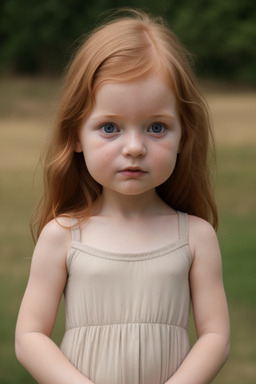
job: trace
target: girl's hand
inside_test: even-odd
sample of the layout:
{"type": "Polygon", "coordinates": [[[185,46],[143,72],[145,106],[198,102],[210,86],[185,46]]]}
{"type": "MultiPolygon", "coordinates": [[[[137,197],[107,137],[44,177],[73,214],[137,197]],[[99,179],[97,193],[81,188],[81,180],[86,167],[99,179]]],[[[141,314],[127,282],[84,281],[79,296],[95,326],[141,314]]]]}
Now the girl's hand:
{"type": "Polygon", "coordinates": [[[167,382],[169,384],[186,384],[190,383],[203,384],[209,384],[216,375],[228,357],[229,351],[229,340],[230,334],[228,309],[222,279],[222,267],[220,251],[216,235],[211,225],[200,219],[195,217],[189,217],[189,242],[191,253],[193,260],[190,275],[190,281],[194,318],[198,339],[193,347],[177,371],[167,382]]]}
{"type": "MultiPolygon", "coordinates": [[[[17,322],[15,346],[17,358],[38,382],[44,384],[68,384],[72,383],[81,384],[92,384],[92,382],[83,376],[80,372],[76,370],[50,338],[54,324],[59,304],[65,285],[67,276],[66,267],[66,257],[68,252],[71,239],[70,230],[62,227],[54,220],[45,226],[36,245],[32,261],[29,281],[27,287],[21,306],[17,322]]],[[[71,223],[64,222],[68,219],[61,218],[61,224],[67,226],[71,223]]]]}

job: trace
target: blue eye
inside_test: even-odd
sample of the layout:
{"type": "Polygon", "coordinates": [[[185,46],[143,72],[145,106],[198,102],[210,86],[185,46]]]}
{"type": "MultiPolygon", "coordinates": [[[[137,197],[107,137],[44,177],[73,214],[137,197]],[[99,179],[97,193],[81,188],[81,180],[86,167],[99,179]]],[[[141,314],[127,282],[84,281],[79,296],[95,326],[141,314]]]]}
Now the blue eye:
{"type": "Polygon", "coordinates": [[[149,130],[150,132],[158,134],[163,132],[165,128],[161,123],[153,123],[149,128],[149,130]]]}
{"type": "Polygon", "coordinates": [[[113,133],[117,131],[117,129],[114,124],[110,123],[108,123],[104,124],[101,128],[101,129],[104,133],[109,134],[113,133]]]}

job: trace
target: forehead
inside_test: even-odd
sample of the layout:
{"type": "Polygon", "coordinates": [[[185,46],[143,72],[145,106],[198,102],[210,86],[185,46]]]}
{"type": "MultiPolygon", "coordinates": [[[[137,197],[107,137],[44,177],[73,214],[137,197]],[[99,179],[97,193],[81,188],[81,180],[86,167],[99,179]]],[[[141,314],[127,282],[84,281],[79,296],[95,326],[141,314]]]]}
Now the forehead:
{"type": "Polygon", "coordinates": [[[109,82],[101,85],[97,91],[95,97],[95,102],[94,111],[101,109],[105,110],[106,112],[113,111],[113,113],[119,109],[125,109],[133,111],[139,108],[142,109],[156,111],[166,111],[174,113],[176,109],[176,100],[172,88],[165,83],[163,79],[159,76],[154,75],[142,79],[129,81],[130,82],[109,82]]]}

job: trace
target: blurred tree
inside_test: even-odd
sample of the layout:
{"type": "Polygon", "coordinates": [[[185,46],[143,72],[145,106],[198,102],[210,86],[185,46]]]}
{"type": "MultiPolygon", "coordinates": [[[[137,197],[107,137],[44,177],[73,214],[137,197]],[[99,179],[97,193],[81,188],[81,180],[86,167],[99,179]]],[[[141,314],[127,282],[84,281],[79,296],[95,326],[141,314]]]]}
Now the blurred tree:
{"type": "Polygon", "coordinates": [[[178,0],[127,0],[96,0],[92,3],[80,0],[45,0],[39,3],[32,0],[2,0],[0,4],[0,71],[36,73],[40,72],[55,73],[60,73],[65,66],[79,38],[95,26],[104,11],[114,8],[124,6],[142,8],[156,14],[162,15],[186,47],[198,57],[197,69],[198,73],[204,76],[213,76],[256,82],[256,51],[255,47],[256,35],[256,2],[251,0],[178,0]]]}
{"type": "Polygon", "coordinates": [[[256,2],[249,0],[224,0],[211,0],[210,2],[206,0],[198,0],[194,1],[184,0],[179,0],[179,8],[174,16],[172,13],[172,8],[168,8],[167,17],[171,22],[177,35],[181,38],[185,45],[191,49],[200,59],[201,67],[200,72],[204,74],[236,79],[247,81],[250,80],[256,82],[256,51],[255,47],[256,35],[256,2]]]}

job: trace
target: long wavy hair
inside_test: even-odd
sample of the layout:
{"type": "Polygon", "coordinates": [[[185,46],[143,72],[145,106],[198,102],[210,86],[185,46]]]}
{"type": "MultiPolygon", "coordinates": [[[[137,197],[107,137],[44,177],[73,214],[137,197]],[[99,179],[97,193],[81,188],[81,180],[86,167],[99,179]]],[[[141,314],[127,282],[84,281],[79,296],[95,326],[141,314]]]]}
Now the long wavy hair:
{"type": "Polygon", "coordinates": [[[105,83],[132,81],[155,73],[161,74],[176,96],[178,114],[182,129],[182,148],[177,160],[175,170],[168,180],[157,188],[157,192],[164,201],[173,208],[202,218],[208,221],[216,228],[218,219],[216,205],[210,180],[209,149],[214,149],[210,120],[207,105],[199,89],[189,63],[188,56],[176,37],[160,18],[154,18],[143,12],[135,10],[130,10],[123,15],[116,16],[93,31],[80,46],[69,68],[64,86],[63,95],[53,132],[44,156],[44,189],[43,194],[34,212],[31,223],[32,231],[36,239],[45,225],[52,219],[61,215],[74,216],[81,222],[90,215],[102,192],[102,188],[89,174],[82,153],[75,152],[79,129],[94,106],[95,97],[98,87],[105,83]]]}

